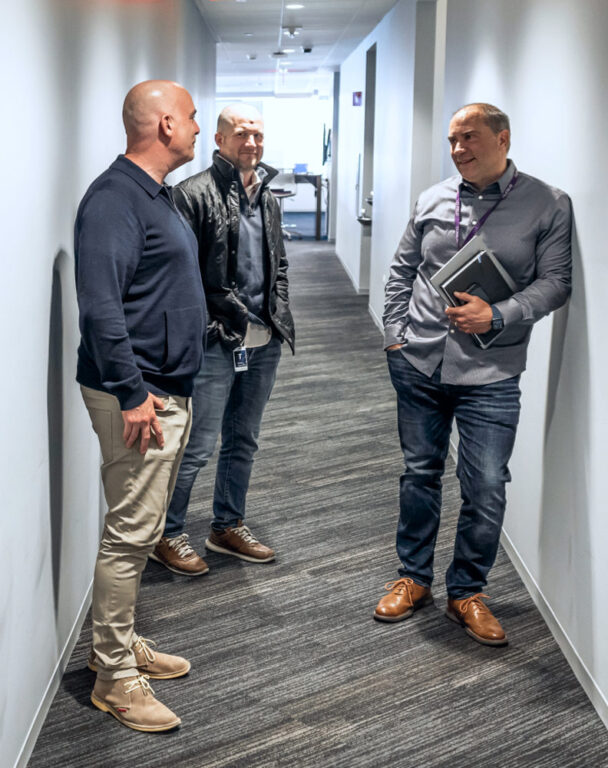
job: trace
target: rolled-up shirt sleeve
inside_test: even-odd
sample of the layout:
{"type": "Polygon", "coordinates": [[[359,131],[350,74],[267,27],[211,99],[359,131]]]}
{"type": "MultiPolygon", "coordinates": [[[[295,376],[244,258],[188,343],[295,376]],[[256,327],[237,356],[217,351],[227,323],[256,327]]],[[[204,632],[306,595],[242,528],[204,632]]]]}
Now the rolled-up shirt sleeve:
{"type": "Polygon", "coordinates": [[[129,200],[114,191],[100,190],[90,198],[81,213],[76,237],[75,250],[78,255],[76,263],[76,279],[82,341],[98,369],[103,387],[118,398],[122,411],[133,408],[144,402],[148,393],[134,355],[127,328],[123,300],[141,258],[145,243],[145,233],[134,212],[129,200]]]}

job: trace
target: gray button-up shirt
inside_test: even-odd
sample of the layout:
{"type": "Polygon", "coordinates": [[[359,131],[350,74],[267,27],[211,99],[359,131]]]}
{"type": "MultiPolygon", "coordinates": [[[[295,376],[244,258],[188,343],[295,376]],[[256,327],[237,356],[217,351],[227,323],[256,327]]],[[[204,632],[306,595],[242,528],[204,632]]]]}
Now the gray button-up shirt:
{"type": "Polygon", "coordinates": [[[499,199],[515,173],[515,166],[510,160],[505,173],[494,183],[482,191],[476,190],[458,175],[433,186],[421,194],[395,255],[386,287],[386,299],[383,319],[385,334],[384,345],[403,344],[402,353],[415,368],[430,377],[441,362],[442,383],[462,385],[486,384],[515,376],[525,369],[527,347],[533,323],[562,305],[569,295],[571,286],[571,203],[565,193],[521,172],[515,186],[484,223],[481,232],[486,243],[509,273],[519,290],[511,297],[496,304],[504,318],[505,330],[488,350],[479,349],[470,335],[452,328],[445,313],[445,303],[430,284],[430,277],[456,253],[455,208],[458,185],[461,193],[461,245],[473,226],[499,199]]]}

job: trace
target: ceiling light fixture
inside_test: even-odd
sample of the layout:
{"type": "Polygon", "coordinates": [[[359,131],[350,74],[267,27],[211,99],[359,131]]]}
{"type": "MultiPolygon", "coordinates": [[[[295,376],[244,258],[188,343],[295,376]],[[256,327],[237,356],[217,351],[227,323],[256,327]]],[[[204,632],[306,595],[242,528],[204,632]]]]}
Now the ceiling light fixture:
{"type": "Polygon", "coordinates": [[[249,32],[244,32],[246,33],[243,33],[245,37],[253,37],[253,33],[249,32]]]}
{"type": "Polygon", "coordinates": [[[286,48],[282,49],[285,54],[290,54],[295,53],[295,50],[297,49],[289,48],[286,48]]]}
{"type": "Polygon", "coordinates": [[[300,34],[302,27],[294,25],[283,26],[282,31],[286,34],[292,39],[300,34]]]}
{"type": "Polygon", "coordinates": [[[286,5],[286,9],[293,10],[299,10],[304,8],[305,7],[303,4],[295,3],[291,3],[286,5]]]}

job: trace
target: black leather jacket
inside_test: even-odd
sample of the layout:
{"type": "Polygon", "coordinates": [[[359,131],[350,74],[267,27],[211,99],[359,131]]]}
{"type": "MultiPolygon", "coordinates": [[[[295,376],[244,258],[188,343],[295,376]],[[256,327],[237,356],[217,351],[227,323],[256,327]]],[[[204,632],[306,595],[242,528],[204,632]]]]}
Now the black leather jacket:
{"type": "MultiPolygon", "coordinates": [[[[240,214],[239,197],[239,173],[233,165],[216,151],[210,168],[185,180],[174,188],[175,203],[196,234],[199,248],[199,264],[206,296],[209,319],[207,338],[209,344],[218,338],[225,347],[233,349],[241,345],[247,329],[248,310],[239,298],[235,275],[238,246],[240,214]]],[[[293,352],[295,348],[294,325],[288,302],[287,262],[280,222],[280,210],[276,199],[268,188],[268,183],[278,172],[274,169],[260,162],[265,174],[260,202],[269,257],[268,311],[274,331],[288,342],[293,352]]]]}

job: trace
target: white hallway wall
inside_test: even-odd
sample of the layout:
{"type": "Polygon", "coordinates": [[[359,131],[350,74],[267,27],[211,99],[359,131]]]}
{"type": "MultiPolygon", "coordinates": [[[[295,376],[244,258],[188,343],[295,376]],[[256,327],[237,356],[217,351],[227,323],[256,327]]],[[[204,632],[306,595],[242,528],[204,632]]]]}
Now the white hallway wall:
{"type": "Polygon", "coordinates": [[[573,295],[567,310],[537,326],[532,338],[527,372],[522,378],[522,416],[514,459],[505,528],[509,547],[605,723],[608,724],[608,618],[604,591],[608,582],[608,521],[605,496],[606,436],[608,428],[606,405],[608,344],[603,329],[607,271],[604,226],[606,195],[597,189],[602,169],[608,168],[608,151],[603,131],[608,119],[605,74],[608,70],[608,4],[603,0],[536,0],[531,3],[524,0],[448,0],[445,119],[461,103],[475,99],[497,102],[511,116],[513,133],[512,157],[521,169],[567,191],[572,199],[575,219],[573,295]],[[462,39],[476,40],[476,46],[462,47],[462,39]]]}
{"type": "Polygon", "coordinates": [[[3,357],[0,398],[6,409],[0,449],[0,471],[3,496],[0,537],[6,544],[0,563],[0,656],[4,661],[0,675],[0,763],[10,766],[27,757],[40,715],[65,666],[72,637],[88,601],[103,508],[99,486],[99,452],[74,379],[78,338],[73,272],[72,226],[77,205],[89,183],[125,148],[120,106],[128,88],[137,81],[153,77],[175,79],[188,87],[199,110],[201,130],[197,160],[180,170],[178,179],[207,165],[214,128],[215,46],[192,0],[164,0],[147,4],[66,0],[22,0],[3,9],[0,36],[2,90],[12,118],[3,124],[3,257],[0,307],[3,357]]]}
{"type": "MultiPolygon", "coordinates": [[[[603,720],[608,724],[608,620],[603,592],[608,581],[608,518],[604,512],[607,416],[605,405],[608,370],[604,310],[608,272],[604,241],[605,195],[599,189],[602,170],[608,167],[608,151],[601,132],[608,121],[608,102],[603,81],[608,67],[608,4],[603,0],[509,0],[447,0],[447,34],[425,40],[429,47],[437,42],[444,89],[431,131],[446,136],[450,114],[463,103],[476,100],[495,102],[511,116],[513,133],[511,155],[520,169],[567,191],[572,198],[575,218],[573,296],[566,310],[538,323],[533,334],[526,373],[522,379],[522,412],[517,445],[511,465],[513,481],[509,488],[504,544],[603,720]]],[[[376,133],[370,310],[376,319],[382,314],[383,279],[415,199],[420,176],[411,173],[421,145],[412,139],[421,106],[414,98],[414,42],[426,44],[415,27],[414,0],[402,0],[343,64],[340,121],[340,171],[336,249],[356,288],[360,285],[358,258],[360,233],[354,226],[354,169],[363,145],[362,110],[350,107],[351,92],[364,89],[365,52],[373,40],[378,42],[376,133]]],[[[453,173],[446,142],[438,176],[443,178],[453,173]]],[[[442,0],[437,4],[439,21],[446,5],[442,0]]],[[[438,179],[431,169],[429,183],[438,179]]]]}
{"type": "Polygon", "coordinates": [[[410,208],[409,185],[403,183],[411,174],[412,107],[413,103],[416,0],[401,0],[343,63],[340,70],[339,140],[338,144],[339,176],[337,195],[336,250],[356,289],[369,290],[373,309],[380,303],[373,298],[381,290],[382,258],[378,261],[377,254],[384,253],[384,263],[394,251],[410,208]],[[362,228],[356,220],[361,202],[361,192],[356,189],[360,155],[362,176],[363,159],[365,106],[353,106],[353,92],[365,92],[366,52],[376,43],[376,94],[374,150],[374,192],[371,276],[360,274],[360,257],[362,228]]]}

